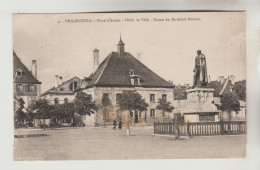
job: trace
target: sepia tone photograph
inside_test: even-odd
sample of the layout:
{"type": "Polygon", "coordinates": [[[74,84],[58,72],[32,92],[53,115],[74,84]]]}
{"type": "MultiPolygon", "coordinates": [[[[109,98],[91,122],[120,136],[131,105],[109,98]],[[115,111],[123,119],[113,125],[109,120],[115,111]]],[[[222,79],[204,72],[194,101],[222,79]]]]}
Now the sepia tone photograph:
{"type": "Polygon", "coordinates": [[[245,29],[246,25],[245,11],[239,12],[183,12],[93,13],[45,14],[13,14],[13,75],[14,129],[13,160],[18,161],[55,160],[117,160],[162,159],[203,159],[226,158],[246,158],[247,134],[246,67],[245,29]]]}

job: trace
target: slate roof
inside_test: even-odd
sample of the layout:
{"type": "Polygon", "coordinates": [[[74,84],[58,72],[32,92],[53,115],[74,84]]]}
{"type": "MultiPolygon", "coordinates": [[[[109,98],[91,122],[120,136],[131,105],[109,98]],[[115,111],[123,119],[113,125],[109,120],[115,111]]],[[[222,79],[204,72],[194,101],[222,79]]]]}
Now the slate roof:
{"type": "MultiPolygon", "coordinates": [[[[43,96],[50,94],[74,94],[74,91],[68,90],[60,91],[59,89],[66,85],[66,84],[70,84],[68,83],[75,81],[75,79],[77,79],[81,81],[77,76],[74,76],[74,77],[68,80],[63,82],[57,87],[53,87],[48,90],[40,95],[43,96]]],[[[81,85],[78,85],[78,89],[80,86],[81,85]]]]}
{"type": "Polygon", "coordinates": [[[88,82],[86,88],[93,87],[93,86],[100,87],[134,87],[131,85],[129,72],[131,69],[134,70],[135,74],[141,76],[140,80],[141,84],[141,87],[155,87],[174,88],[174,86],[170,83],[159,76],[151,70],[138,60],[132,55],[126,51],[123,55],[122,53],[120,56],[118,52],[111,52],[104,60],[99,66],[98,68],[93,75],[89,76],[92,80],[88,82]]]}
{"type": "Polygon", "coordinates": [[[41,82],[37,80],[37,79],[27,67],[23,64],[21,60],[14,51],[13,54],[13,71],[14,83],[28,83],[41,84],[41,82]],[[15,76],[18,69],[21,69],[22,71],[22,76],[20,77],[15,76]]]}

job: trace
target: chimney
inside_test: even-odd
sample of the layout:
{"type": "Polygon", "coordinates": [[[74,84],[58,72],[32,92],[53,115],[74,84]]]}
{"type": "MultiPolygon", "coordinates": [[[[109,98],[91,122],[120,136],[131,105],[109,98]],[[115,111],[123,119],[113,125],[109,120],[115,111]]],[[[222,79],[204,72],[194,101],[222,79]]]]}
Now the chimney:
{"type": "Polygon", "coordinates": [[[228,78],[231,82],[234,86],[235,80],[235,76],[233,75],[229,75],[228,78]]]}
{"type": "Polygon", "coordinates": [[[56,89],[59,85],[59,79],[58,75],[55,75],[54,82],[54,86],[56,89]]]}
{"type": "Polygon", "coordinates": [[[218,80],[221,84],[225,81],[225,77],[224,76],[220,76],[219,75],[218,80]]]}
{"type": "Polygon", "coordinates": [[[32,60],[31,71],[33,75],[37,78],[37,61],[36,60],[32,60]]]}
{"type": "Polygon", "coordinates": [[[94,69],[93,74],[95,72],[99,65],[99,50],[98,49],[94,49],[93,51],[94,57],[94,64],[93,62],[94,66],[94,69]]]}
{"type": "Polygon", "coordinates": [[[63,78],[61,77],[59,77],[58,81],[58,85],[61,85],[63,82],[63,78]]]}
{"type": "Polygon", "coordinates": [[[208,81],[209,84],[211,82],[211,78],[209,74],[208,81]]]}

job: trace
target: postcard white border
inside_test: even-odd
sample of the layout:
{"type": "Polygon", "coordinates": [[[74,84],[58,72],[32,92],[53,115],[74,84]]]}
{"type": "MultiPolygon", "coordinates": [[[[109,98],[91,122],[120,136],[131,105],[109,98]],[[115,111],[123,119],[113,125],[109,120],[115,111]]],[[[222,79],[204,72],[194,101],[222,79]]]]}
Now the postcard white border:
{"type": "Polygon", "coordinates": [[[254,1],[239,0],[235,1],[231,0],[223,1],[216,0],[212,1],[196,0],[198,1],[178,0],[166,1],[146,0],[142,1],[136,0],[129,1],[113,0],[101,0],[97,1],[89,0],[43,0],[38,1],[32,0],[14,0],[10,1],[0,2],[0,51],[1,93],[0,103],[1,103],[1,121],[0,125],[1,135],[1,169],[71,169],[149,169],[208,169],[212,170],[217,169],[234,169],[238,170],[253,169],[260,169],[260,114],[260,104],[259,100],[260,96],[260,39],[260,2],[256,0],[254,1]],[[56,161],[16,162],[12,161],[13,157],[13,150],[12,146],[13,142],[12,105],[12,40],[12,13],[57,13],[80,12],[113,11],[128,11],[131,10],[221,10],[246,10],[247,19],[247,74],[248,118],[248,135],[247,158],[243,159],[222,159],[178,160],[149,160],[127,161],[56,161]]]}

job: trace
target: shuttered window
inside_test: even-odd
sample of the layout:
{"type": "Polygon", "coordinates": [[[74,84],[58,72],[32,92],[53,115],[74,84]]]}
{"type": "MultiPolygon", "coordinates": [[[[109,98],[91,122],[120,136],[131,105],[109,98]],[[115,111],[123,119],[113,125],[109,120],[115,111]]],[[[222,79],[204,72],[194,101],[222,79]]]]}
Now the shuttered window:
{"type": "Polygon", "coordinates": [[[162,100],[167,101],[167,95],[165,94],[162,95],[162,100]]]}
{"type": "Polygon", "coordinates": [[[22,84],[17,84],[16,87],[16,92],[22,92],[23,91],[23,87],[22,84]]]}
{"type": "Polygon", "coordinates": [[[155,102],[155,94],[150,94],[150,102],[155,102]]]}
{"type": "Polygon", "coordinates": [[[155,109],[151,109],[150,112],[150,117],[155,117],[155,109]]]}

